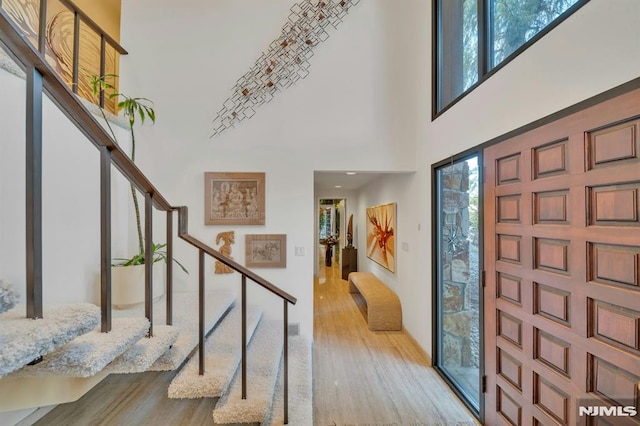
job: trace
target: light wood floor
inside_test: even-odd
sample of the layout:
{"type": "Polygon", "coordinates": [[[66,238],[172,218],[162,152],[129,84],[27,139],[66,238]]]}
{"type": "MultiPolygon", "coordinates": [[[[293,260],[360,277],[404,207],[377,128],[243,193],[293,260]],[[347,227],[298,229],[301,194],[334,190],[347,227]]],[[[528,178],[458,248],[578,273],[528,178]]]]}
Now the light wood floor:
{"type": "Polygon", "coordinates": [[[404,332],[373,332],[368,329],[366,321],[366,305],[362,297],[348,293],[348,283],[341,279],[340,266],[326,267],[322,264],[319,269],[319,275],[314,284],[314,305],[315,315],[313,365],[314,373],[314,420],[316,426],[395,425],[472,425],[479,424],[429,365],[427,359],[404,332]]]}
{"type": "Polygon", "coordinates": [[[217,399],[176,400],[167,398],[167,389],[176,372],[149,372],[147,373],[110,375],[76,402],[59,405],[34,425],[41,426],[49,425],[62,426],[134,426],[168,426],[213,425],[212,412],[217,399]]]}
{"type": "MultiPolygon", "coordinates": [[[[360,297],[348,294],[348,282],[341,280],[338,266],[326,270],[322,265],[320,277],[314,284],[315,292],[314,369],[314,426],[399,425],[409,426],[462,425],[475,424],[474,420],[435,372],[409,338],[401,332],[372,332],[367,329],[364,302],[360,297]]],[[[77,402],[60,405],[40,420],[36,425],[105,425],[151,425],[155,426],[176,425],[211,425],[215,399],[187,400],[171,400],[167,398],[167,388],[175,372],[109,376],[77,402]]]]}

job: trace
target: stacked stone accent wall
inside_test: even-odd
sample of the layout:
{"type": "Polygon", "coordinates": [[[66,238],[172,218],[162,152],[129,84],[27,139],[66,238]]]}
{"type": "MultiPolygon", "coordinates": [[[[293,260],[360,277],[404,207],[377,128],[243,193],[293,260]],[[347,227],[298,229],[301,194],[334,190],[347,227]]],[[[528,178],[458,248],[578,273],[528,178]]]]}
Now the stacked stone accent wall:
{"type": "Polygon", "coordinates": [[[477,236],[471,235],[469,203],[469,166],[465,161],[446,168],[443,173],[442,198],[443,220],[441,224],[442,239],[443,293],[442,297],[443,325],[443,349],[442,357],[444,365],[448,367],[479,367],[478,317],[478,297],[479,293],[477,236]]]}

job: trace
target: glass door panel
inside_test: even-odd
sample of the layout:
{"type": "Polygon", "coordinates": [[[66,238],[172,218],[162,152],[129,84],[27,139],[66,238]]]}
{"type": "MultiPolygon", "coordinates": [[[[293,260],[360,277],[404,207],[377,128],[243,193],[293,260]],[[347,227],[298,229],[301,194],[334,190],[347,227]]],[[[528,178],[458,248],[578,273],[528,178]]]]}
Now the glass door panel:
{"type": "Polygon", "coordinates": [[[481,310],[479,231],[479,191],[478,156],[451,163],[436,170],[437,199],[436,214],[437,254],[436,258],[437,284],[436,308],[437,314],[437,336],[436,367],[463,399],[478,413],[480,405],[480,364],[481,342],[480,338],[481,310]]]}

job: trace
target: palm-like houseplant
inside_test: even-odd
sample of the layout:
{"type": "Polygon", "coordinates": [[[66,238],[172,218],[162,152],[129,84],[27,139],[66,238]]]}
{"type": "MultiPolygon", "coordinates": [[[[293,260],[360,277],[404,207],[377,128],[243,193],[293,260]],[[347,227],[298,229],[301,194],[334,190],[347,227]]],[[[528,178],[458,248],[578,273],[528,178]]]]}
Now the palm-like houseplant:
{"type": "MultiPolygon", "coordinates": [[[[107,74],[100,76],[91,76],[90,83],[93,96],[97,100],[101,93],[111,92],[107,95],[109,99],[118,98],[117,109],[123,111],[124,115],[128,118],[129,130],[131,138],[131,159],[135,164],[136,144],[134,127],[138,118],[141,126],[148,120],[155,124],[156,116],[152,101],[146,98],[136,97],[130,97],[118,92],[113,84],[108,81],[119,77],[115,74],[107,74]]],[[[138,242],[138,253],[129,258],[117,258],[118,264],[113,266],[126,266],[141,265],[145,264],[145,254],[139,205],[137,192],[133,183],[130,183],[130,189],[133,202],[136,221],[137,236],[138,242]]],[[[163,250],[166,244],[156,244],[152,244],[153,261],[154,263],[162,260],[167,261],[166,251],[163,250]]],[[[117,141],[115,134],[109,123],[103,110],[100,107],[100,111],[114,140],[117,141]]],[[[189,274],[185,267],[175,259],[173,259],[185,273],[189,274]]]]}

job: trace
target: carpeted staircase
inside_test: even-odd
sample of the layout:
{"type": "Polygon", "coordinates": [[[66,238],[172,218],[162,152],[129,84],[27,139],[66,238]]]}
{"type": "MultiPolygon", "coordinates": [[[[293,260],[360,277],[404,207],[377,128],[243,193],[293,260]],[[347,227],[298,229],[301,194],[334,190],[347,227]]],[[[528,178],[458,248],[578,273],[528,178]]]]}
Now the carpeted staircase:
{"type": "MultiPolygon", "coordinates": [[[[281,377],[283,338],[283,322],[263,319],[260,308],[249,306],[247,310],[247,399],[242,399],[239,366],[241,362],[241,309],[236,306],[234,294],[224,291],[210,291],[205,296],[206,355],[204,376],[198,374],[197,343],[198,339],[197,294],[180,293],[174,294],[174,306],[181,308],[174,315],[173,326],[165,325],[165,305],[163,299],[154,304],[154,337],[146,337],[150,324],[144,316],[144,306],[138,306],[125,310],[113,310],[113,327],[110,333],[99,332],[100,312],[94,305],[86,304],[57,307],[46,310],[44,319],[32,320],[24,318],[24,307],[20,306],[0,315],[0,377],[43,377],[47,376],[90,377],[99,373],[140,373],[146,371],[166,371],[180,369],[168,389],[169,398],[218,398],[212,415],[215,424],[253,424],[276,425],[283,424],[281,377]],[[41,362],[26,365],[41,357],[41,362]]],[[[289,375],[290,385],[289,424],[311,425],[311,346],[307,339],[293,335],[289,340],[289,375]]]]}

